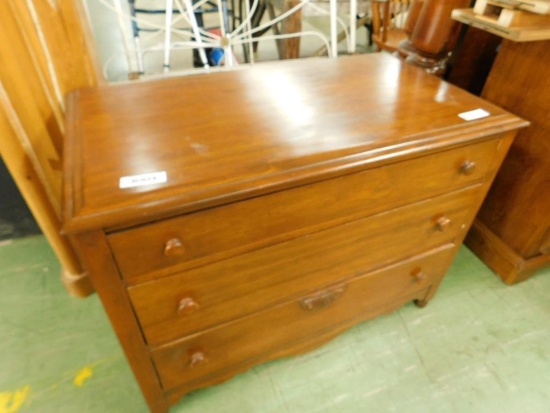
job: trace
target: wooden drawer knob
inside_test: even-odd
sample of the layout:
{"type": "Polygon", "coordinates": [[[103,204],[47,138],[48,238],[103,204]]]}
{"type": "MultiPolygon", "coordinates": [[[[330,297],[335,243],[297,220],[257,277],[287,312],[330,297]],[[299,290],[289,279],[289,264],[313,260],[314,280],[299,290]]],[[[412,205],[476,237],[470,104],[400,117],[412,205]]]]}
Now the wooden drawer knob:
{"type": "Polygon", "coordinates": [[[168,257],[177,257],[181,256],[185,254],[185,248],[182,242],[177,238],[172,238],[166,242],[164,250],[164,255],[168,257]]]}
{"type": "Polygon", "coordinates": [[[412,277],[414,278],[416,282],[421,283],[427,280],[428,279],[428,275],[419,268],[415,269],[411,272],[412,277]]]}
{"type": "Polygon", "coordinates": [[[450,219],[444,216],[440,216],[436,221],[436,226],[440,231],[444,231],[448,229],[450,227],[451,221],[450,219]]]}
{"type": "Polygon", "coordinates": [[[196,351],[191,354],[189,363],[189,367],[194,368],[205,364],[209,361],[208,360],[205,355],[202,351],[196,351]]]}
{"type": "Polygon", "coordinates": [[[459,171],[461,174],[466,175],[470,175],[474,172],[475,168],[475,162],[469,160],[465,160],[461,165],[459,171]]]}
{"type": "Polygon", "coordinates": [[[328,306],[338,298],[345,290],[345,286],[341,286],[322,291],[309,297],[304,298],[300,300],[300,305],[303,310],[308,311],[312,311],[319,310],[328,306]]]}
{"type": "Polygon", "coordinates": [[[192,297],[186,297],[181,300],[180,301],[178,307],[178,314],[181,315],[189,315],[199,310],[200,306],[192,297]]]}

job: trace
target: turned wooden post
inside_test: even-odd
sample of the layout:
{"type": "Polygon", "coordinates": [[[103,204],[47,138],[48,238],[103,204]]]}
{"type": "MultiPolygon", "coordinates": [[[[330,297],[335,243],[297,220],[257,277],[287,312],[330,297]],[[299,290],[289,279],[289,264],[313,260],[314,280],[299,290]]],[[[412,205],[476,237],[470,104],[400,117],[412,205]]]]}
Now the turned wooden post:
{"type": "Polygon", "coordinates": [[[460,28],[460,24],[451,18],[452,9],[468,7],[470,0],[423,0],[421,5],[416,5],[407,26],[408,30],[412,29],[409,42],[403,44],[400,48],[401,54],[406,55],[409,62],[424,67],[429,71],[436,74],[442,74],[447,60],[457,42],[460,28]]]}
{"type": "Polygon", "coordinates": [[[425,0],[412,0],[409,10],[406,22],[405,23],[404,30],[407,36],[407,40],[403,41],[398,47],[398,52],[401,56],[405,58],[412,53],[416,53],[416,49],[412,45],[410,39],[411,37],[417,22],[425,0]]]}

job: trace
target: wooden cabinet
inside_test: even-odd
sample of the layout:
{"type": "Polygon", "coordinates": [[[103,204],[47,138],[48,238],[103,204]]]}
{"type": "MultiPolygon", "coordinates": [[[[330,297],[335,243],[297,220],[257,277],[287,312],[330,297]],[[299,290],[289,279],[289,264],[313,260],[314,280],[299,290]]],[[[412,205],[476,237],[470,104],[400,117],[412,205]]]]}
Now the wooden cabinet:
{"type": "Polygon", "coordinates": [[[532,125],[519,133],[466,239],[466,245],[508,284],[514,284],[528,278],[538,270],[550,264],[550,80],[547,74],[550,61],[550,2],[524,2],[516,6],[478,1],[473,9],[453,10],[453,18],[470,26],[455,63],[459,73],[450,77],[451,82],[465,86],[478,85],[469,89],[473,92],[481,91],[481,97],[529,120],[532,125]],[[467,70],[477,66],[483,70],[467,70]]]}
{"type": "Polygon", "coordinates": [[[435,293],[467,231],[518,128],[526,126],[527,122],[390,56],[379,54],[331,59],[314,59],[262,65],[234,71],[77,91],[68,98],[69,119],[65,171],[65,225],[84,260],[152,412],[164,412],[188,391],[217,383],[266,360],[300,353],[323,343],[354,324],[392,310],[411,300],[424,306],[435,293]],[[468,121],[458,115],[480,108],[487,116],[468,121]]]}
{"type": "Polygon", "coordinates": [[[550,81],[546,71],[550,63],[550,40],[518,43],[504,39],[482,93],[484,98],[520,115],[531,122],[531,126],[519,133],[507,156],[491,190],[478,215],[466,241],[468,246],[509,285],[525,280],[541,268],[550,265],[550,81]]]}

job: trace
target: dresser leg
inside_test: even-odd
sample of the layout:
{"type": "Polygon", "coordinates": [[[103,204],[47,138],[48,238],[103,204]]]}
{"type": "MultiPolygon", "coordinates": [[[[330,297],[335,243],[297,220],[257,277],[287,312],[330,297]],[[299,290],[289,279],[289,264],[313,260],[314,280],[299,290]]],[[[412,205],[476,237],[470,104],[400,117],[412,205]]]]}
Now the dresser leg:
{"type": "Polygon", "coordinates": [[[428,304],[429,300],[425,299],[418,299],[413,301],[416,306],[420,308],[423,308],[428,304]]]}
{"type": "Polygon", "coordinates": [[[95,291],[88,273],[74,274],[70,273],[67,269],[63,268],[61,274],[61,280],[66,289],[70,295],[77,297],[82,298],[86,297],[90,295],[95,291]]]}

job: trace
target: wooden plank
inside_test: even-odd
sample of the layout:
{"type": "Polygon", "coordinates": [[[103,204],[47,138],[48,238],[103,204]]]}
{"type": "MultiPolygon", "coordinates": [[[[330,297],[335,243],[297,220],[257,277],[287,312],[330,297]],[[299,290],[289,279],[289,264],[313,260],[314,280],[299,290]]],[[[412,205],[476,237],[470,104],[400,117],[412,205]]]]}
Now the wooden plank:
{"type": "Polygon", "coordinates": [[[511,10],[521,10],[541,15],[545,15],[550,14],[550,0],[524,0],[520,1],[516,0],[477,0],[474,5],[474,13],[479,14],[486,14],[487,8],[494,6],[498,8],[505,8],[511,10]]]}
{"type": "Polygon", "coordinates": [[[59,82],[59,87],[63,96],[74,89],[95,85],[101,79],[100,70],[95,58],[95,49],[93,45],[92,38],[87,26],[81,2],[72,0],[57,0],[53,1],[32,0],[40,23],[40,30],[46,40],[53,66],[54,65],[59,82]]]}
{"type": "Polygon", "coordinates": [[[477,219],[472,226],[465,240],[465,245],[469,248],[508,285],[512,285],[525,280],[531,276],[534,272],[550,265],[550,254],[543,254],[530,259],[525,259],[512,250],[507,244],[490,230],[481,220],[477,219]]]}
{"type": "Polygon", "coordinates": [[[526,27],[505,27],[500,25],[492,19],[474,14],[472,9],[456,9],[452,11],[452,18],[458,21],[489,32],[504,38],[512,40],[516,42],[525,42],[545,40],[550,39],[550,25],[546,26],[526,27]]]}
{"type": "Polygon", "coordinates": [[[515,10],[503,9],[500,15],[497,23],[506,27],[540,27],[538,28],[550,27],[550,15],[540,15],[524,11],[519,10],[515,10]]]}
{"type": "MultiPolygon", "coordinates": [[[[281,34],[298,34],[301,32],[302,24],[302,11],[299,9],[286,18],[281,23],[281,34]]],[[[296,35],[296,37],[283,40],[280,40],[281,44],[281,59],[295,59],[300,57],[300,37],[296,35]]],[[[299,4],[300,0],[284,0],[283,5],[283,13],[288,11],[299,4]]]]}
{"type": "Polygon", "coordinates": [[[32,5],[32,2],[25,2],[8,0],[8,6],[11,10],[12,16],[17,23],[18,33],[22,40],[21,46],[24,47],[34,65],[34,69],[40,78],[40,84],[46,97],[53,116],[52,121],[54,121],[57,129],[52,135],[55,145],[58,150],[62,149],[62,136],[64,129],[64,119],[62,111],[62,97],[58,82],[51,60],[44,37],[39,25],[38,17],[34,8],[29,9],[27,5],[32,5]]]}
{"type": "Polygon", "coordinates": [[[520,1],[514,1],[519,9],[528,11],[532,13],[543,14],[550,14],[550,0],[522,0],[520,1]]]}
{"type": "Polygon", "coordinates": [[[513,3],[490,0],[477,0],[473,8],[473,13],[478,18],[503,27],[546,27],[550,26],[550,15],[542,15],[529,12],[520,9],[513,3]]]}
{"type": "Polygon", "coordinates": [[[550,0],[522,0],[517,2],[520,9],[540,14],[550,14],[550,0]]]}

